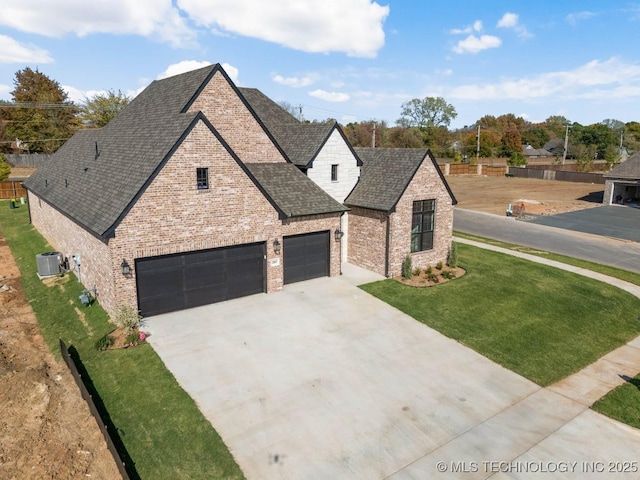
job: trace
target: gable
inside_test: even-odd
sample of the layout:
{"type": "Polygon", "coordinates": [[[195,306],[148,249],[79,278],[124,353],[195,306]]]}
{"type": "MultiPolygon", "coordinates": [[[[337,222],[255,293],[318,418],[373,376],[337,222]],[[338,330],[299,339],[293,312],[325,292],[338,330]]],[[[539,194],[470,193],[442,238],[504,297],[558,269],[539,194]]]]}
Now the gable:
{"type": "Polygon", "coordinates": [[[269,163],[286,162],[285,158],[271,139],[268,134],[244,102],[238,90],[219,68],[206,83],[198,94],[191,102],[188,107],[189,112],[201,111],[223,137],[236,154],[246,163],[269,163]]]}

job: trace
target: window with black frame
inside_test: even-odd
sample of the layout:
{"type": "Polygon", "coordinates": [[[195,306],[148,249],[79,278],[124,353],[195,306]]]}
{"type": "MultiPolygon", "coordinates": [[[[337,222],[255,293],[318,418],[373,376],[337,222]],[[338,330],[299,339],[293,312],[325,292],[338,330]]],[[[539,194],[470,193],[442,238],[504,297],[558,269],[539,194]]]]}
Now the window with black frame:
{"type": "Polygon", "coordinates": [[[197,189],[200,190],[205,190],[209,189],[209,187],[208,168],[197,168],[197,189]]]}
{"type": "Polygon", "coordinates": [[[411,232],[411,252],[417,252],[433,249],[434,222],[435,218],[435,199],[429,200],[413,201],[412,227],[411,232]]]}

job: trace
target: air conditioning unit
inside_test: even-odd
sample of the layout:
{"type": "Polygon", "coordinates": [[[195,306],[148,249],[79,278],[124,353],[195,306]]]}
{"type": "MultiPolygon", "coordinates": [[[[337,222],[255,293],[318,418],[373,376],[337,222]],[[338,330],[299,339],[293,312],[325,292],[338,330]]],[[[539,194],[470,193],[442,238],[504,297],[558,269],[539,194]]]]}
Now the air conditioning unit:
{"type": "Polygon", "coordinates": [[[62,260],[62,254],[59,252],[47,252],[45,253],[37,254],[36,259],[38,275],[43,277],[47,276],[58,275],[61,271],[60,267],[62,260]]]}

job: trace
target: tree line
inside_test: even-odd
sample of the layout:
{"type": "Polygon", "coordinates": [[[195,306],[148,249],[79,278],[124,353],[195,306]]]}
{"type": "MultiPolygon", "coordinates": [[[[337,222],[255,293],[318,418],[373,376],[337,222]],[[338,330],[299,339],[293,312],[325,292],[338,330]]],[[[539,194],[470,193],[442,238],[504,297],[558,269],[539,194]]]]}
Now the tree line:
{"type": "Polygon", "coordinates": [[[28,67],[15,73],[14,88],[11,92],[12,102],[0,101],[0,152],[35,153],[53,153],[80,128],[98,128],[105,125],[130,102],[130,98],[119,91],[110,91],[87,98],[79,105],[69,100],[67,93],[63,90],[58,82],[51,79],[41,72],[28,67]]]}

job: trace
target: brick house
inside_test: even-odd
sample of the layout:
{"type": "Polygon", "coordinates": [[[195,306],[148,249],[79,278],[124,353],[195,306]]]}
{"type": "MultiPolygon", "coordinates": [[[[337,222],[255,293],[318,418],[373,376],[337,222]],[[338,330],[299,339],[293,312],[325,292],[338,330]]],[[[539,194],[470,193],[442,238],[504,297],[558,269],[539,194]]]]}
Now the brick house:
{"type": "MultiPolygon", "coordinates": [[[[411,214],[407,215],[414,198],[436,201],[434,240],[428,252],[414,252],[417,261],[445,260],[451,238],[452,196],[430,154],[422,151],[422,161],[414,160],[414,171],[402,170],[403,190],[394,193],[395,203],[384,211],[368,201],[358,202],[358,191],[369,192],[366,181],[385,169],[371,154],[372,175],[336,124],[302,124],[258,91],[236,87],[219,64],[153,82],[104,128],[79,131],[24,183],[28,190],[31,221],[55,249],[71,260],[70,265],[86,288],[95,289],[99,302],[112,315],[119,305],[132,305],[148,316],[263,292],[277,291],[285,284],[312,278],[339,275],[341,261],[347,260],[383,273],[395,274],[397,261],[411,248],[411,214]],[[386,268],[381,256],[371,260],[357,228],[367,223],[362,218],[383,212],[392,235],[379,239],[388,242],[386,268]],[[355,208],[347,218],[351,197],[355,208]]],[[[392,173],[402,155],[398,150],[387,166],[392,173]]]]}

